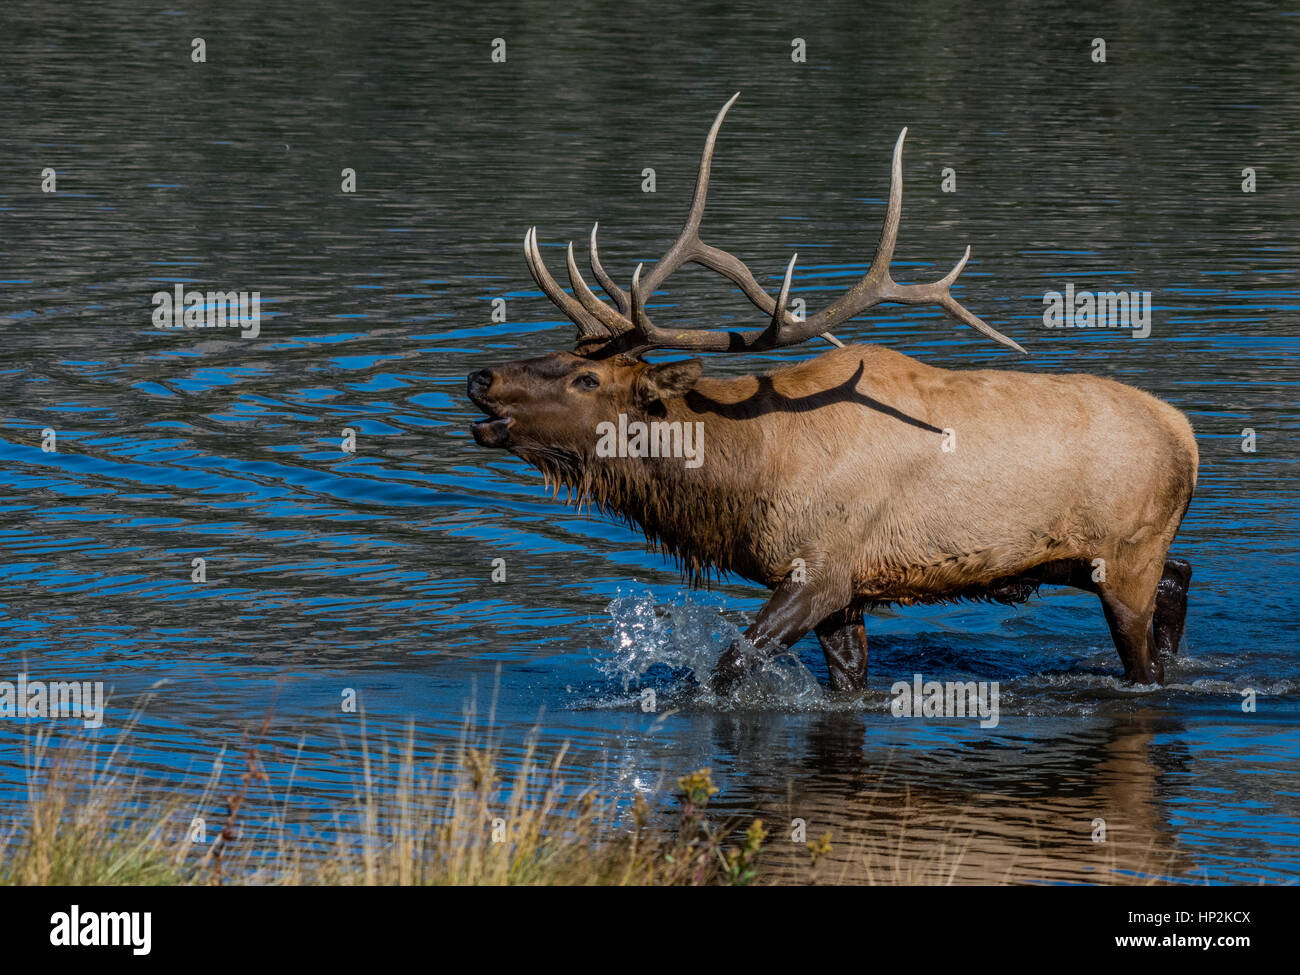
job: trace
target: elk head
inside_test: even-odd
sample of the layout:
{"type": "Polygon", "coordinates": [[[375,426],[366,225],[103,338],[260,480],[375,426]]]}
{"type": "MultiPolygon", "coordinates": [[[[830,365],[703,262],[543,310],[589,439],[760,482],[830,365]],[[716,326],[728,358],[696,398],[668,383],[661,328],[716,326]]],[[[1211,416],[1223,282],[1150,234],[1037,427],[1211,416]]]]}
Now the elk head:
{"type": "Polygon", "coordinates": [[[481,446],[513,449],[516,453],[559,456],[575,460],[586,456],[594,445],[594,432],[602,422],[617,422],[620,415],[636,419],[663,414],[665,400],[688,392],[702,371],[699,359],[653,364],[633,354],[585,355],[575,351],[555,353],[476,372],[468,377],[468,396],[488,417],[472,425],[473,438],[481,446]]]}
{"type": "Polygon", "coordinates": [[[524,236],[524,254],[534,281],[578,328],[576,348],[475,372],[468,377],[468,396],[488,417],[472,425],[474,440],[483,446],[509,449],[546,470],[556,463],[570,467],[590,455],[597,425],[623,413],[633,417],[661,412],[667,400],[688,393],[701,371],[698,360],[652,364],[643,358],[651,350],[738,352],[793,346],[816,337],[840,346],[829,330],[880,303],[936,304],[959,320],[1010,348],[1025,351],[958,303],[948,290],[969,260],[970,248],[944,278],[929,284],[899,285],[889,273],[900,221],[902,185],[901,164],[905,128],[894,147],[889,200],[880,242],[870,269],[851,289],[820,312],[803,319],[786,308],[797,254],[789,262],[777,298],[770,297],[738,257],[703,242],[699,236],[717,133],[737,94],[718,112],[706,139],[691,207],[680,236],[644,278],[640,264],[632,277],[630,293],[620,288],[600,264],[596,225],[590,236],[590,264],[594,276],[613,302],[613,307],[595,295],[583,279],[570,242],[566,263],[572,294],[557,284],[541,258],[535,227],[524,236]],[[652,323],[645,303],[677,268],[692,262],[713,270],[733,282],[770,321],[765,327],[747,330],[669,329],[652,323]]]}

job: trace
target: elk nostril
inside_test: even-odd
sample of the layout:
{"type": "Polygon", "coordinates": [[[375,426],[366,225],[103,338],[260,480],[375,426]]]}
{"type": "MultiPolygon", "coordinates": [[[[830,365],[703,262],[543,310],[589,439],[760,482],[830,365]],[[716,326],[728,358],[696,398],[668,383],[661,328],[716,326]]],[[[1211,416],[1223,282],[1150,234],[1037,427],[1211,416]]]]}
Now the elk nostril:
{"type": "Polygon", "coordinates": [[[467,389],[470,394],[481,394],[485,393],[492,383],[493,376],[491,370],[487,369],[483,369],[468,375],[467,389]]]}

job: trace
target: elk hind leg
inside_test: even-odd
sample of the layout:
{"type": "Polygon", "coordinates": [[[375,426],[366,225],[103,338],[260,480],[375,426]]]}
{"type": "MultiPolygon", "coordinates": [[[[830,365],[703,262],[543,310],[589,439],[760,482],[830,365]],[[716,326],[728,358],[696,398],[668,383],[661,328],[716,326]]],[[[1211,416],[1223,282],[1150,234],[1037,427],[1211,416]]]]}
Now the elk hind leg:
{"type": "Polygon", "coordinates": [[[1158,655],[1177,655],[1185,626],[1188,598],[1188,592],[1192,569],[1186,560],[1175,558],[1166,558],[1163,573],[1157,587],[1156,600],[1153,621],[1153,629],[1158,655]]]}
{"type": "Polygon", "coordinates": [[[1134,570],[1124,570],[1117,566],[1113,567],[1110,578],[1099,587],[1104,614],[1125,671],[1125,680],[1136,683],[1163,683],[1163,667],[1156,646],[1152,625],[1155,610],[1157,585],[1164,567],[1162,562],[1134,570]]]}

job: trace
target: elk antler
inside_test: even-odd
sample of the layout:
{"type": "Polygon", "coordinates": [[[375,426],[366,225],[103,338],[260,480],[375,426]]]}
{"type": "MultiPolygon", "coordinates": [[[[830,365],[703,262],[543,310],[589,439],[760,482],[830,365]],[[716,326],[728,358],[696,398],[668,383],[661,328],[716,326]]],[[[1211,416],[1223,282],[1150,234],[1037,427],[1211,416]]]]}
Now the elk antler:
{"type": "Polygon", "coordinates": [[[880,303],[937,304],[955,318],[1022,354],[1026,350],[956,302],[949,289],[967,263],[971,248],[942,280],[926,284],[898,285],[889,272],[901,218],[903,129],[894,148],[889,201],[877,251],[868,272],[843,296],[805,321],[793,316],[786,307],[796,255],[788,264],[779,297],[774,300],[758,283],[746,265],[734,255],[703,242],[698,234],[705,206],[713,151],[719,130],[728,110],[740,96],[738,92],[719,110],[706,139],[692,202],[684,227],[675,242],[642,281],[640,264],[632,278],[630,299],[605,272],[598,258],[595,225],[591,233],[591,267],[599,282],[617,305],[617,312],[599,299],[583,281],[569,244],[568,273],[576,300],[559,287],[546,269],[537,246],[535,227],[525,236],[525,253],[532,276],[547,296],[577,325],[581,339],[620,339],[620,344],[699,351],[746,351],[791,346],[819,336],[837,346],[842,345],[829,330],[880,303]],[[730,279],[758,309],[772,317],[767,328],[738,331],[699,329],[665,329],[653,325],[644,304],[674,271],[689,261],[699,264],[730,279]]]}

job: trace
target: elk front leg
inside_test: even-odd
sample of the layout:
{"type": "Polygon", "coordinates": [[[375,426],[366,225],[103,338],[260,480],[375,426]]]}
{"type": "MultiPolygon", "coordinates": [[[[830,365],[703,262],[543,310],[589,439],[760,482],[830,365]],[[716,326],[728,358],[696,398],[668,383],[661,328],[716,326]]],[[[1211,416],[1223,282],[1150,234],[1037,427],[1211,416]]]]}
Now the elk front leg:
{"type": "Polygon", "coordinates": [[[827,665],[831,690],[839,692],[857,692],[865,689],[867,682],[868,658],[867,642],[863,620],[860,614],[844,609],[832,614],[816,625],[815,630],[822,647],[827,665]]]}
{"type": "MultiPolygon", "coordinates": [[[[825,580],[809,580],[797,582],[787,579],[774,592],[744,635],[746,641],[768,656],[773,656],[797,642],[815,626],[849,602],[848,587],[825,580]]],[[[744,674],[752,662],[746,660],[744,647],[738,641],[719,659],[713,674],[713,690],[718,694],[726,695],[744,674]]]]}

